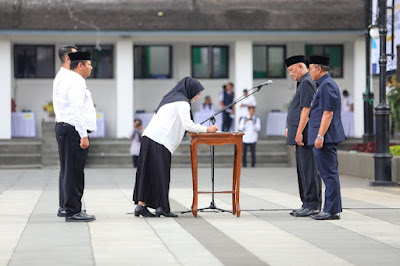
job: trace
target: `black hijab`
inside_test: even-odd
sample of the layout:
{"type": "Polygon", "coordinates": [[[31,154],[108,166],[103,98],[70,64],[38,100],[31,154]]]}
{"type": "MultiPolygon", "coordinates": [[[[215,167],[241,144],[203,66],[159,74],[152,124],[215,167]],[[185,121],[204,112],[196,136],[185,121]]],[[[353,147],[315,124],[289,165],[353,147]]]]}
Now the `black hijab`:
{"type": "Polygon", "coordinates": [[[190,100],[203,90],[204,90],[204,88],[199,81],[191,77],[186,77],[179,81],[178,83],[173,89],[164,96],[159,105],[156,111],[157,112],[163,105],[174,102],[180,101],[184,101],[189,103],[190,106],[190,100]]]}

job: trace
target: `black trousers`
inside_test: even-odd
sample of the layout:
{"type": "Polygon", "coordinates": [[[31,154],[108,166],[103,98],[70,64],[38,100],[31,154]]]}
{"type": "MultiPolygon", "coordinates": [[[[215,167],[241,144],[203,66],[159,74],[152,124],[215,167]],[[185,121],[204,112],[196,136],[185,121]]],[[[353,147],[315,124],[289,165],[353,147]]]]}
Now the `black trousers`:
{"type": "Polygon", "coordinates": [[[134,169],[135,168],[137,168],[138,164],[138,160],[139,156],[137,155],[132,155],[132,160],[134,169]]]}
{"type": "Polygon", "coordinates": [[[230,129],[232,122],[232,118],[230,117],[230,113],[229,113],[225,111],[223,113],[223,120],[222,131],[225,132],[229,132],[230,130],[230,129]]]}
{"type": "Polygon", "coordinates": [[[242,162],[243,167],[247,167],[247,147],[251,148],[250,149],[251,157],[251,166],[254,167],[255,167],[256,159],[255,152],[256,154],[256,143],[243,143],[243,147],[242,162]]]}
{"type": "Polygon", "coordinates": [[[318,169],[314,155],[313,150],[313,146],[300,146],[296,145],[296,153],[295,151],[297,165],[297,169],[299,190],[300,198],[303,203],[302,207],[312,209],[321,209],[321,189],[322,183],[321,178],[319,174],[318,169]]]}
{"type": "Polygon", "coordinates": [[[319,149],[313,148],[313,150],[318,167],[320,173],[325,185],[325,198],[323,211],[329,213],[333,214],[337,213],[342,212],[342,207],[340,185],[339,175],[338,171],[337,148],[337,144],[331,143],[324,143],[323,148],[319,149]]]}
{"type": "Polygon", "coordinates": [[[66,123],[56,123],[55,129],[56,137],[58,145],[60,161],[59,188],[59,207],[65,210],[68,215],[72,215],[81,211],[82,204],[81,201],[83,195],[84,185],[84,169],[88,154],[88,149],[82,149],[80,146],[80,136],[73,126],[66,123]]]}

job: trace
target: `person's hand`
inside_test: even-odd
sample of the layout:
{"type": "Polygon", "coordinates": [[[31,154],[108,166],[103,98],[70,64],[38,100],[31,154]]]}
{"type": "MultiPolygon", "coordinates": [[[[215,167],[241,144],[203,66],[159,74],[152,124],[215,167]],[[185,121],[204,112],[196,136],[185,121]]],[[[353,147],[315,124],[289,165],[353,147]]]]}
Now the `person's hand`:
{"type": "Polygon", "coordinates": [[[285,137],[287,140],[288,129],[286,127],[285,132],[285,137]]]}
{"type": "Polygon", "coordinates": [[[315,148],[320,149],[323,147],[323,139],[320,139],[316,138],[314,144],[315,148]]]}
{"type": "Polygon", "coordinates": [[[83,137],[85,138],[81,138],[80,147],[83,149],[87,149],[89,146],[89,141],[88,137],[83,137]]]}
{"type": "Polygon", "coordinates": [[[297,133],[295,139],[296,142],[298,146],[304,146],[303,139],[303,134],[301,134],[297,133]]]}
{"type": "Polygon", "coordinates": [[[218,126],[216,125],[212,125],[207,127],[207,131],[205,132],[210,133],[214,133],[218,130],[218,126]]]}

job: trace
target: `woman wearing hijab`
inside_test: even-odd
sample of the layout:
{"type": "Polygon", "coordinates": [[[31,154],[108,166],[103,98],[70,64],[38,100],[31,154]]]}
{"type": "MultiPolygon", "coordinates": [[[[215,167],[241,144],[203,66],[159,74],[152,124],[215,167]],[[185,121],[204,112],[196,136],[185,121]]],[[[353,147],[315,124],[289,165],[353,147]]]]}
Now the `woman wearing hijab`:
{"type": "Polygon", "coordinates": [[[135,209],[135,216],[153,217],[155,216],[176,217],[178,216],[170,211],[169,198],[170,168],[171,170],[171,156],[178,147],[184,135],[185,131],[197,133],[206,132],[212,133],[217,131],[218,127],[214,125],[208,127],[199,125],[194,123],[191,118],[191,108],[190,103],[196,100],[204,88],[199,81],[190,77],[186,77],[179,82],[173,89],[164,96],[157,109],[155,114],[146,128],[142,135],[141,146],[138,163],[133,199],[137,206],[135,209]],[[146,207],[156,208],[155,215],[150,212],[146,207]]]}

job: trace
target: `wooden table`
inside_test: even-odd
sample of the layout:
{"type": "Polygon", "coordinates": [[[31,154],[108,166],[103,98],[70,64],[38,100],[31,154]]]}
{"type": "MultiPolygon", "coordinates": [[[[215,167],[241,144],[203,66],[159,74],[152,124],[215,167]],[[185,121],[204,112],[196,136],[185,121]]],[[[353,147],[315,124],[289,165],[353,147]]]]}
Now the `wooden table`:
{"type": "Polygon", "coordinates": [[[190,146],[191,158],[192,173],[193,183],[193,195],[192,212],[195,217],[197,217],[198,205],[198,194],[211,193],[228,193],[232,194],[232,211],[233,215],[237,215],[238,218],[241,214],[239,201],[240,179],[241,166],[242,154],[242,138],[245,133],[190,133],[191,139],[191,148],[190,146]],[[233,174],[232,191],[198,191],[198,171],[197,148],[197,144],[220,145],[234,144],[234,153],[233,174]]]}

